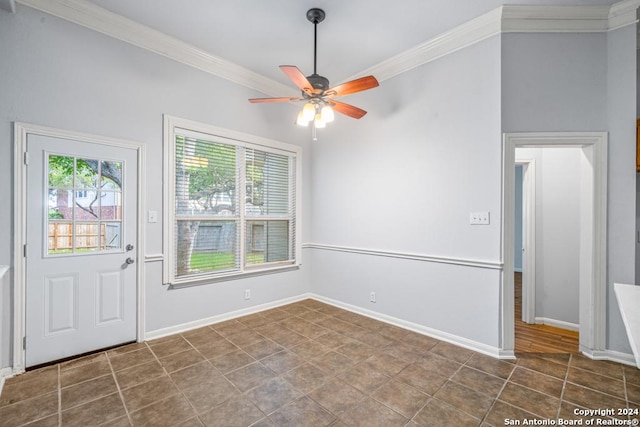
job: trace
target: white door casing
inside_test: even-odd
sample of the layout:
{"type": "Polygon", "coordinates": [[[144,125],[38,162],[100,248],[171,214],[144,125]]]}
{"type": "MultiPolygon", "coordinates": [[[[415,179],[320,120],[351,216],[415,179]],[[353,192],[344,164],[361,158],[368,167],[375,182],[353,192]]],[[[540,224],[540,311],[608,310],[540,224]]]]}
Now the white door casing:
{"type": "Polygon", "coordinates": [[[505,357],[513,357],[514,342],[513,295],[514,207],[515,200],[514,191],[515,147],[582,147],[583,159],[581,168],[582,184],[581,194],[589,196],[582,199],[581,219],[580,288],[580,352],[592,357],[605,350],[606,304],[606,241],[607,219],[607,134],[603,132],[555,132],[553,133],[508,133],[504,135],[503,146],[503,187],[502,256],[504,264],[502,283],[502,312],[501,355],[505,357]]]}
{"type": "Polygon", "coordinates": [[[516,158],[516,164],[522,165],[523,179],[522,198],[523,204],[522,235],[522,249],[523,253],[522,258],[522,321],[531,324],[535,324],[535,296],[536,288],[535,265],[535,216],[536,210],[535,183],[536,175],[534,159],[524,159],[516,158]]]}
{"type": "MultiPolygon", "coordinates": [[[[142,302],[143,268],[139,263],[143,253],[142,192],[143,145],[115,139],[16,123],[15,128],[15,163],[16,179],[15,210],[16,289],[14,304],[14,328],[13,371],[18,374],[26,367],[142,338],[143,324],[142,302]],[[60,253],[52,251],[48,238],[49,190],[47,180],[47,165],[50,154],[71,158],[101,160],[122,165],[122,222],[106,220],[95,229],[106,225],[118,231],[116,239],[89,252],[81,248],[73,253],[60,253]],[[134,264],[125,263],[128,257],[134,264]]],[[[78,222],[69,228],[80,233],[85,223],[78,222]]],[[[81,197],[74,187],[69,193],[81,197]]],[[[107,241],[102,233],[103,245],[107,241]]],[[[99,191],[101,197],[108,193],[99,191]]]]}

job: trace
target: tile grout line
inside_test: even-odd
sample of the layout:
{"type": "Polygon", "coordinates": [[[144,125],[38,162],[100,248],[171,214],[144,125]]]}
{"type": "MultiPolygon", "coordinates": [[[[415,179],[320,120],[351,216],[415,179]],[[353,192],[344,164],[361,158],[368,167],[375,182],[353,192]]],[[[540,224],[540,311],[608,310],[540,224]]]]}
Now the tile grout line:
{"type": "MultiPolygon", "coordinates": [[[[495,406],[496,402],[499,401],[499,398],[502,393],[511,379],[514,373],[518,366],[517,359],[509,375],[505,380],[499,391],[493,401],[489,409],[481,419],[479,424],[482,425],[495,406]]],[[[504,402],[508,405],[510,403],[504,402]]],[[[529,411],[524,411],[527,412],[529,411]]]]}
{"type": "MultiPolygon", "coordinates": [[[[271,421],[270,415],[274,414],[274,413],[299,399],[305,397],[314,402],[329,413],[335,417],[334,421],[331,425],[335,424],[339,419],[339,417],[317,402],[306,393],[305,392],[294,387],[294,388],[302,393],[302,396],[299,398],[287,403],[268,414],[255,404],[251,399],[246,396],[246,393],[257,388],[261,386],[261,385],[252,388],[247,390],[243,393],[234,383],[227,379],[225,372],[220,374],[240,393],[240,396],[243,396],[249,400],[264,416],[262,419],[266,419],[271,421]]],[[[250,364],[257,363],[270,369],[268,366],[262,364],[261,360],[265,359],[279,353],[284,352],[289,352],[293,354],[297,354],[291,351],[291,349],[280,344],[275,341],[267,336],[262,334],[254,329],[257,329],[240,322],[250,330],[262,336],[264,339],[273,343],[282,348],[281,350],[273,354],[264,357],[260,359],[258,359],[250,355],[255,361],[250,364]]],[[[277,374],[275,378],[280,378],[288,383],[288,381],[281,376],[289,371],[277,374]]],[[[275,324],[279,322],[284,319],[273,321],[268,319],[267,324],[275,324]]],[[[296,331],[283,325],[281,326],[286,329],[295,333],[300,333],[296,331]]],[[[242,351],[247,352],[239,346],[228,340],[242,351]]],[[[244,366],[233,370],[226,373],[234,372],[243,368],[244,366]]],[[[305,336],[309,341],[313,341],[310,337],[305,336]]],[[[335,374],[332,374],[332,377],[335,377],[335,374]]],[[[257,327],[264,326],[264,325],[257,326],[257,327]]],[[[307,360],[306,363],[310,363],[307,360]]]]}
{"type": "Polygon", "coordinates": [[[517,382],[512,383],[516,385],[546,396],[551,397],[555,399],[561,399],[562,394],[562,390],[564,390],[564,386],[566,381],[567,373],[565,374],[565,378],[563,379],[547,374],[537,370],[522,366],[518,366],[518,368],[531,372],[537,375],[541,375],[551,379],[563,382],[563,386],[561,392],[561,396],[554,396],[554,395],[544,391],[538,390],[526,384],[522,384],[517,382]]]}
{"type": "MultiPolygon", "coordinates": [[[[175,382],[158,357],[153,350],[152,347],[147,344],[147,346],[155,359],[159,363],[161,368],[176,389],[178,390],[181,397],[186,400],[186,401],[192,409],[194,413],[196,418],[203,424],[205,423],[200,419],[200,415],[195,408],[192,403],[184,393],[184,392],[175,382]]],[[[184,340],[199,354],[204,357],[182,334],[177,334],[184,340]]],[[[158,402],[153,402],[148,405],[144,407],[137,409],[140,410],[147,407],[152,405],[158,402]]],[[[209,360],[205,358],[205,361],[210,364],[209,360]]],[[[160,402],[169,398],[164,398],[166,399],[159,400],[160,402]]],[[[182,369],[189,368],[186,367],[182,369]]]]}
{"type": "MultiPolygon", "coordinates": [[[[115,393],[110,393],[106,395],[101,396],[92,398],[82,403],[77,404],[69,407],[65,409],[62,408],[62,388],[70,388],[101,378],[106,377],[110,375],[113,377],[113,373],[109,374],[109,373],[92,378],[81,381],[65,387],[62,387],[61,383],[61,379],[62,367],[65,363],[57,363],[56,366],[59,372],[58,379],[58,392],[59,396],[58,401],[58,409],[60,421],[60,427],[63,425],[62,420],[62,412],[74,409],[79,407],[101,399],[105,397],[113,395],[115,393]]],[[[52,415],[48,415],[31,421],[28,423],[33,423],[35,421],[40,421],[52,415]]],[[[76,369],[82,367],[83,365],[77,367],[68,369],[71,370],[76,369]]],[[[116,386],[118,385],[114,378],[114,382],[116,382],[116,386]]],[[[105,353],[105,358],[108,360],[105,353]]]]}
{"type": "MultiPolygon", "coordinates": [[[[436,400],[448,404],[447,402],[444,402],[434,396],[439,392],[439,391],[443,389],[444,385],[454,377],[471,358],[474,355],[472,354],[453,374],[449,376],[445,382],[431,395],[431,399],[428,399],[422,408],[412,417],[410,421],[418,415],[428,404],[432,400],[436,400]]],[[[438,345],[436,344],[425,353],[431,353],[431,350],[438,345]]],[[[466,414],[466,412],[462,411],[463,412],[466,414]]],[[[424,358],[424,356],[421,357],[424,358]]]]}
{"type": "Polygon", "coordinates": [[[417,424],[416,420],[415,422],[414,420],[420,412],[422,412],[432,400],[437,400],[434,396],[430,395],[428,395],[429,397],[424,404],[420,407],[412,417],[408,419],[407,423],[404,425],[409,425],[412,421],[417,424]]]}
{"type": "MultiPolygon", "coordinates": [[[[623,383],[623,387],[625,396],[626,408],[630,410],[630,401],[629,401],[627,388],[626,373],[625,368],[621,365],[623,383]]],[[[629,412],[627,415],[627,420],[631,420],[631,415],[629,412]]]]}
{"type": "MultiPolygon", "coordinates": [[[[283,375],[305,364],[310,364],[318,369],[323,370],[312,363],[305,357],[305,363],[289,370],[276,375],[276,378],[280,378],[292,386],[296,390],[301,392],[302,396],[287,403],[267,414],[258,407],[259,410],[264,414],[267,420],[271,421],[270,415],[272,415],[281,409],[302,398],[307,398],[322,408],[329,414],[335,417],[335,420],[330,424],[333,425],[341,419],[338,416],[323,406],[302,390],[300,390],[284,378],[283,375]]],[[[272,342],[283,349],[278,352],[267,356],[266,356],[261,359],[256,359],[257,362],[262,364],[261,361],[276,354],[283,352],[287,352],[301,357],[296,353],[291,350],[302,343],[296,344],[291,347],[287,347],[264,335],[257,331],[252,327],[250,327],[251,330],[263,336],[267,340],[272,342]]],[[[301,335],[308,339],[306,342],[316,341],[315,340],[285,325],[280,325],[287,330],[301,335]]],[[[277,324],[286,318],[275,321],[268,321],[267,324],[277,324]]],[[[303,321],[307,321],[301,318],[296,314],[290,314],[294,317],[299,318],[303,321]]],[[[330,373],[331,378],[335,378],[338,379],[335,373],[330,373]]],[[[326,352],[326,354],[336,349],[333,349],[326,352]]],[[[247,392],[256,388],[260,386],[247,390],[247,392]]],[[[262,365],[265,366],[270,369],[267,365],[262,365]]],[[[315,325],[321,327],[323,326],[317,325],[315,325]]]]}
{"type": "MultiPolygon", "coordinates": [[[[310,395],[313,391],[313,389],[307,393],[302,390],[299,390],[303,393],[303,397],[305,397],[317,405],[335,418],[330,425],[334,425],[342,421],[341,417],[328,408],[324,406],[310,395]]],[[[333,379],[343,382],[348,385],[354,387],[339,378],[338,377],[336,372],[328,372],[313,363],[312,359],[316,358],[309,358],[305,357],[306,363],[327,374],[323,380],[323,384],[315,388],[317,389],[323,386],[328,380],[333,379]]],[[[342,333],[315,323],[312,324],[327,329],[328,331],[327,333],[333,332],[347,338],[351,338],[342,333]]],[[[342,353],[336,352],[337,348],[334,347],[322,354],[325,355],[331,352],[342,353]]],[[[360,400],[352,406],[354,407],[356,406],[367,397],[371,397],[365,395],[362,400],[360,400]]],[[[335,318],[335,316],[328,314],[322,313],[330,318],[335,318]]],[[[298,333],[284,325],[282,326],[286,329],[298,333]]],[[[305,336],[310,341],[314,341],[316,340],[305,336]]],[[[315,310],[315,309],[311,310],[317,313],[321,313],[315,310]]],[[[287,350],[291,350],[283,346],[280,346],[287,350]]],[[[273,323],[281,322],[279,321],[273,323]]],[[[348,358],[345,354],[344,356],[348,358]]],[[[293,316],[300,317],[295,315],[293,316]]],[[[325,334],[319,335],[321,336],[325,334]]],[[[277,343],[277,341],[276,344],[281,345],[277,343]]],[[[356,390],[361,391],[357,389],[357,387],[356,390]]]]}
{"type": "Polygon", "coordinates": [[[124,407],[126,416],[127,416],[129,422],[133,427],[133,422],[125,401],[120,385],[117,379],[117,377],[115,373],[115,370],[112,365],[111,362],[109,355],[105,352],[105,356],[109,365],[111,372],[112,375],[117,388],[118,393],[124,407]]]}
{"type": "MultiPolygon", "coordinates": [[[[523,409],[513,404],[507,403],[499,399],[501,395],[508,386],[510,382],[514,385],[522,386],[524,388],[532,390],[547,396],[556,397],[558,394],[552,394],[534,389],[530,389],[529,386],[513,382],[516,369],[521,368],[526,371],[529,371],[545,377],[557,379],[557,381],[562,381],[561,386],[562,384],[561,392],[559,396],[559,405],[558,410],[556,413],[557,420],[562,413],[563,403],[571,403],[564,400],[570,393],[570,389],[566,388],[570,385],[574,385],[606,395],[621,399],[618,395],[610,394],[607,392],[578,383],[574,383],[575,379],[570,382],[568,380],[570,369],[601,375],[608,378],[617,379],[616,377],[610,377],[611,371],[604,370],[600,372],[590,370],[597,367],[589,368],[590,365],[581,364],[581,359],[579,355],[570,354],[566,365],[567,369],[564,375],[564,379],[553,376],[519,364],[517,362],[512,365],[510,372],[491,403],[487,411],[482,417],[473,417],[481,423],[486,423],[489,418],[488,416],[493,410],[496,414],[499,413],[500,405],[496,406],[497,401],[500,400],[501,404],[504,404],[513,408],[517,408],[524,411],[523,409]],[[574,363],[578,363],[580,366],[572,367],[574,363]],[[601,372],[608,372],[606,374],[601,372]]],[[[473,353],[465,362],[460,364],[445,381],[445,383],[440,385],[437,390],[435,390],[433,394],[423,393],[428,397],[423,405],[415,412],[411,418],[408,418],[407,425],[411,424],[418,414],[433,401],[439,402],[440,400],[433,396],[441,390],[444,385],[449,381],[460,385],[473,391],[483,393],[482,388],[479,389],[464,385],[453,378],[460,373],[464,367],[498,378],[503,378],[470,365],[469,364],[473,357],[473,353]]],[[[145,342],[143,349],[144,348],[151,352],[153,357],[149,360],[154,360],[159,363],[163,374],[169,377],[169,380],[177,389],[190,405],[193,411],[193,415],[187,416],[186,421],[190,419],[193,421],[198,420],[202,422],[200,416],[186,396],[173,380],[172,376],[160,361],[152,346],[145,342]]],[[[57,394],[58,400],[57,404],[58,412],[57,416],[58,424],[61,427],[63,422],[62,415],[63,403],[61,394],[62,390],[61,379],[62,365],[58,364],[56,367],[57,375],[57,394]]],[[[626,407],[630,408],[632,404],[629,399],[633,394],[635,388],[630,388],[631,384],[626,382],[630,377],[623,366],[622,371],[622,381],[619,383],[622,387],[623,394],[625,401],[626,407]]],[[[202,361],[207,361],[215,370],[221,374],[221,378],[223,378],[235,388],[239,392],[238,388],[231,381],[227,379],[224,373],[213,365],[212,361],[205,357],[203,353],[208,350],[204,346],[202,352],[197,348],[186,338],[181,334],[177,334],[180,338],[187,341],[189,345],[189,348],[195,349],[197,354],[199,354],[204,359],[195,363],[202,363],[202,361]]],[[[340,322],[337,326],[341,326],[343,322],[369,332],[375,333],[376,331],[365,326],[358,325],[354,319],[345,320],[341,317],[330,314],[326,314],[315,309],[307,309],[311,312],[322,314],[328,317],[332,320],[336,320],[340,322]]],[[[355,337],[360,335],[352,333],[352,330],[345,330],[341,332],[316,323],[310,322],[316,326],[324,328],[331,332],[347,338],[352,341],[374,348],[378,348],[367,343],[355,337]]],[[[127,389],[122,389],[116,378],[116,372],[111,362],[111,358],[115,358],[117,354],[112,355],[114,356],[106,356],[111,375],[116,379],[116,386],[122,402],[124,404],[123,390],[127,392],[127,389]]],[[[360,405],[369,398],[396,413],[398,412],[384,403],[378,401],[371,396],[378,388],[385,386],[383,384],[370,393],[363,393],[365,396],[352,406],[350,408],[352,409],[360,405]]],[[[339,424],[342,419],[309,396],[304,390],[301,397],[306,397],[328,413],[336,417],[332,424],[339,424]]],[[[333,351],[351,360],[354,366],[359,363],[363,363],[371,357],[371,356],[363,360],[352,359],[346,354],[342,354],[340,350],[345,344],[343,343],[342,345],[331,349],[327,352],[333,351]]],[[[240,321],[240,324],[262,336],[268,341],[279,345],[279,344],[256,330],[262,325],[257,325],[257,318],[253,326],[249,326],[240,321]]],[[[282,326],[285,330],[300,334],[312,342],[317,342],[316,339],[322,335],[312,338],[288,326],[283,323],[282,326]]],[[[338,376],[346,370],[341,370],[337,373],[330,373],[324,380],[325,382],[329,378],[334,378],[350,385],[346,380],[341,380],[338,376]]],[[[396,377],[387,375],[387,381],[398,381],[420,391],[420,390],[410,384],[404,382],[395,378],[396,377]]],[[[289,313],[288,319],[302,320],[307,321],[303,318],[298,314],[294,313],[289,313]]],[[[423,358],[428,352],[440,358],[446,358],[446,356],[431,352],[432,348],[425,352],[420,352],[423,358]]],[[[125,403],[125,411],[128,421],[132,424],[132,418],[125,403]]],[[[271,420],[268,415],[258,407],[258,408],[263,415],[263,422],[271,420]]],[[[305,357],[304,361],[312,366],[314,366],[321,370],[323,370],[312,363],[312,359],[305,357]]],[[[297,355],[297,353],[293,352],[291,347],[283,347],[281,351],[290,352],[297,355]]],[[[208,414],[212,409],[215,413],[216,407],[224,403],[220,403],[210,409],[207,409],[203,414],[208,414]]],[[[171,397],[160,400],[158,400],[144,407],[145,408],[158,402],[165,402],[171,397]]],[[[174,370],[173,373],[192,367],[194,364],[182,367],[178,370],[174,370]]],[[[276,377],[281,378],[285,375],[286,372],[276,373],[276,377]]],[[[276,324],[285,319],[280,319],[276,321],[270,320],[268,323],[276,324]]],[[[210,330],[217,333],[217,331],[210,326],[206,325],[210,330]]],[[[253,363],[257,363],[262,364],[261,360],[256,359],[253,363]]],[[[239,396],[244,396],[248,398],[245,393],[240,392],[239,396]]],[[[527,413],[536,416],[538,416],[529,411],[525,411],[527,413]]],[[[221,335],[225,340],[230,342],[227,337],[221,335]]],[[[556,359],[547,359],[550,361],[555,363],[556,359]]],[[[243,348],[237,346],[241,351],[246,352],[243,348]]],[[[281,406],[278,410],[294,401],[281,406]]],[[[251,398],[249,401],[255,405],[251,398]]],[[[230,398],[229,398],[223,402],[228,402],[230,398]]],[[[120,418],[120,420],[124,421],[124,417],[120,418]]],[[[171,353],[173,354],[178,354],[181,352],[171,353]]],[[[178,393],[171,396],[178,396],[178,393]]],[[[395,357],[390,352],[389,355],[395,357]]],[[[134,412],[144,408],[139,408],[134,412]]],[[[161,349],[157,350],[162,353],[161,349]]],[[[468,412],[461,411],[466,414],[468,412]]],[[[375,353],[380,355],[380,352],[375,353]]],[[[274,410],[270,415],[273,415],[274,410]]],[[[241,369],[242,368],[238,368],[234,370],[241,369]]],[[[629,419],[630,415],[626,417],[629,419]]],[[[391,339],[393,337],[387,337],[391,339]]],[[[148,381],[143,381],[144,383],[148,381]]]]}
{"type": "MultiPolygon", "coordinates": [[[[573,385],[578,387],[587,389],[597,393],[602,394],[620,400],[626,400],[626,383],[624,380],[624,371],[622,380],[611,376],[602,374],[591,370],[586,368],[576,367],[571,367],[572,369],[585,372],[592,375],[597,375],[605,377],[610,380],[614,380],[623,383],[623,389],[625,393],[625,397],[620,397],[619,395],[613,394],[607,391],[596,388],[590,385],[585,384],[571,381],[568,381],[568,376],[566,382],[573,385]]],[[[571,354],[572,359],[575,354],[571,354]]],[[[577,406],[585,407],[581,405],[577,406]]]]}
{"type": "Polygon", "coordinates": [[[562,405],[564,400],[564,396],[570,370],[572,363],[573,358],[573,354],[570,353],[568,362],[567,363],[567,370],[564,377],[563,384],[559,400],[560,400],[559,405],[556,416],[556,419],[559,421],[562,408],[562,405]]]}
{"type": "MultiPolygon", "coordinates": [[[[473,356],[476,353],[474,352],[456,369],[438,389],[431,398],[441,402],[450,405],[450,403],[437,398],[435,396],[439,391],[443,389],[447,382],[452,382],[461,386],[468,388],[473,391],[478,391],[457,382],[452,379],[459,373],[466,364],[473,356]]],[[[484,419],[488,414],[497,400],[497,396],[493,400],[492,404],[487,412],[483,416],[480,420],[481,425],[484,419]]],[[[438,343],[428,351],[428,352],[445,359],[445,357],[437,353],[433,353],[432,350],[440,343],[438,343]]],[[[463,410],[458,410],[461,412],[473,418],[478,419],[478,418],[467,412],[463,410]]],[[[502,388],[498,394],[499,395],[502,390],[502,388]]],[[[426,407],[426,403],[424,406],[426,407]]]]}
{"type": "Polygon", "coordinates": [[[58,363],[57,368],[58,373],[57,377],[58,405],[58,423],[59,427],[62,427],[62,409],[61,380],[61,365],[59,364],[58,363]]]}
{"type": "MultiPolygon", "coordinates": [[[[382,374],[388,377],[387,381],[377,387],[368,394],[363,393],[364,397],[354,405],[354,407],[360,404],[368,398],[378,403],[406,419],[407,419],[407,423],[411,422],[420,411],[435,397],[418,389],[410,384],[408,384],[401,382],[404,385],[416,390],[421,393],[429,397],[422,406],[410,417],[406,417],[395,409],[391,407],[387,404],[373,397],[374,393],[382,388],[387,384],[393,381],[399,381],[394,378],[399,372],[393,375],[382,374]]],[[[372,357],[381,353],[384,353],[384,349],[381,349],[369,357],[361,361],[355,361],[354,366],[360,363],[364,363],[372,357]]],[[[355,338],[345,335],[337,331],[335,332],[364,345],[377,349],[375,347],[368,344],[355,338]]],[[[356,324],[350,321],[346,321],[349,323],[358,327],[360,327],[368,331],[368,332],[375,333],[375,332],[367,328],[356,324]]],[[[338,377],[338,375],[334,375],[335,378],[353,387],[354,386],[350,384],[338,377]]],[[[339,349],[345,345],[343,345],[332,350],[340,354],[339,349]]],[[[384,348],[387,348],[393,344],[389,344],[384,348]]],[[[340,419],[336,414],[336,419],[340,421],[340,419]]],[[[413,363],[409,363],[407,366],[411,365],[413,363]]],[[[396,356],[390,355],[392,357],[396,356]]],[[[344,355],[345,357],[349,356],[344,355]]]]}
{"type": "MultiPolygon", "coordinates": [[[[204,356],[188,339],[181,334],[178,335],[187,342],[198,354],[204,358],[204,360],[196,363],[206,362],[215,370],[220,373],[221,377],[237,390],[240,396],[244,396],[244,394],[234,383],[227,379],[226,375],[214,366],[209,359],[204,356]]],[[[180,392],[180,393],[190,405],[199,421],[203,423],[198,412],[181,388],[177,386],[177,385],[158,357],[153,350],[151,346],[149,347],[154,357],[158,362],[169,379],[172,383],[180,392]]],[[[232,344],[236,347],[241,351],[245,351],[238,346],[234,344],[230,341],[226,337],[221,335],[226,341],[232,344]]],[[[188,368],[194,365],[190,365],[176,371],[175,372],[188,368]]],[[[228,401],[231,397],[219,403],[219,405],[224,403],[228,401]]],[[[254,358],[254,363],[260,363],[260,361],[254,358]]],[[[217,333],[212,327],[206,326],[214,332],[217,333]]],[[[229,372],[233,372],[237,370],[243,368],[241,367],[229,372]]],[[[264,414],[264,412],[259,407],[258,409],[264,414]]],[[[264,419],[269,417],[265,414],[264,419]]],[[[174,353],[171,355],[180,353],[174,353]]],[[[269,338],[263,337],[267,339],[269,338]]],[[[249,329],[253,330],[252,328],[249,329]]]]}

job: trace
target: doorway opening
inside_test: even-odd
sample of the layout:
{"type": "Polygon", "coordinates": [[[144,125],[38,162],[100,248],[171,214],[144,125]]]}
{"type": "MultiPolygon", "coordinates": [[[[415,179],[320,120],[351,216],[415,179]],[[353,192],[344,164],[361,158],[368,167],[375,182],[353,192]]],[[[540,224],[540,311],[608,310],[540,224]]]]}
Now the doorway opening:
{"type": "Polygon", "coordinates": [[[549,325],[545,324],[529,323],[525,322],[522,317],[523,311],[522,290],[523,276],[523,272],[515,272],[514,277],[514,296],[515,348],[515,353],[577,353],[579,348],[579,332],[577,331],[549,325]]]}
{"type": "MultiPolygon", "coordinates": [[[[605,340],[606,268],[606,171],[607,140],[606,133],[515,133],[505,134],[503,164],[503,267],[502,308],[502,357],[513,357],[516,351],[522,350],[516,344],[516,322],[547,324],[538,326],[560,327],[579,330],[579,344],[577,350],[592,357],[604,349],[605,340]],[[516,154],[521,149],[552,149],[569,147],[576,155],[574,170],[578,171],[578,185],[573,192],[566,194],[576,206],[572,226],[575,230],[574,247],[566,248],[561,244],[555,250],[545,241],[536,242],[535,204],[531,200],[523,203],[523,260],[521,280],[523,284],[521,296],[523,304],[519,320],[515,319],[517,277],[514,270],[515,230],[515,166],[519,162],[535,169],[535,162],[525,161],[516,154]],[[566,280],[554,288],[547,288],[540,292],[537,306],[535,287],[529,285],[563,276],[556,271],[548,272],[535,267],[562,250],[573,254],[573,258],[566,261],[574,264],[574,283],[568,286],[566,280]],[[549,289],[566,293],[573,292],[572,296],[563,304],[562,295],[548,298],[549,289]],[[572,305],[570,313],[559,313],[564,304],[572,305]],[[549,304],[548,309],[535,313],[541,302],[549,304]]],[[[535,188],[535,180],[523,180],[524,190],[535,188]]],[[[539,352],[551,352],[554,348],[543,346],[533,350],[539,352]]]]}
{"type": "Polygon", "coordinates": [[[578,292],[577,287],[578,267],[572,254],[578,252],[579,236],[571,226],[579,215],[577,202],[580,190],[579,147],[559,149],[555,147],[540,149],[516,148],[515,192],[514,290],[515,352],[520,353],[578,353],[578,292]],[[540,261],[536,268],[536,235],[540,237],[541,249],[546,249],[548,245],[553,246],[539,257],[540,261]],[[536,270],[538,266],[541,270],[540,299],[536,300],[536,270]],[[536,217],[546,228],[536,227],[536,217]],[[544,300],[556,299],[550,304],[544,300]],[[556,305],[555,311],[547,305],[556,305]],[[536,186],[540,194],[536,198],[536,186]],[[558,244],[563,249],[558,251],[558,244]]]}

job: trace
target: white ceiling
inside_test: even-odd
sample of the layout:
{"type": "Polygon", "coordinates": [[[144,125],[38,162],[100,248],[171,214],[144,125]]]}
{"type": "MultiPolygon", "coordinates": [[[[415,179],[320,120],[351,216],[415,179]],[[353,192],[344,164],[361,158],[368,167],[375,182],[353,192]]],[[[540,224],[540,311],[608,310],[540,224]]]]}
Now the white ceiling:
{"type": "Polygon", "coordinates": [[[327,77],[333,84],[343,81],[366,69],[493,9],[503,4],[558,5],[611,5],[616,0],[398,0],[394,2],[378,0],[110,0],[88,0],[99,6],[200,48],[212,54],[285,84],[291,84],[278,68],[278,65],[297,65],[307,76],[313,72],[313,26],[306,18],[307,9],[320,6],[327,14],[325,21],[318,25],[318,73],[327,77]]]}

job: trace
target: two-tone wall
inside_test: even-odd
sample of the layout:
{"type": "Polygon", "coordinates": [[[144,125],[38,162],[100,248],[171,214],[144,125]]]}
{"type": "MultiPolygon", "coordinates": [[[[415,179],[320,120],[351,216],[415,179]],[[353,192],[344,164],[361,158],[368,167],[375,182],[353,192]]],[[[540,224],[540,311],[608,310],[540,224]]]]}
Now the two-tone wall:
{"type": "MultiPolygon", "coordinates": [[[[0,201],[0,255],[0,264],[13,266],[12,193],[13,136],[11,124],[16,121],[139,141],[147,144],[146,209],[162,212],[162,114],[168,114],[303,146],[303,265],[299,271],[173,290],[162,284],[162,221],[146,225],[146,294],[144,298],[146,332],[151,335],[176,330],[242,310],[312,294],[318,298],[379,317],[498,356],[503,346],[502,320],[502,136],[504,132],[609,131],[608,282],[635,282],[635,154],[636,75],[635,24],[605,32],[563,33],[504,33],[488,25],[490,35],[457,47],[418,66],[386,78],[378,89],[351,96],[348,101],[370,111],[361,121],[339,119],[321,133],[317,143],[310,143],[309,132],[290,126],[296,110],[285,104],[258,108],[245,99],[262,95],[242,86],[52,16],[18,5],[16,14],[0,12],[0,201]],[[489,225],[470,225],[471,212],[490,212],[489,225]],[[242,291],[251,288],[252,300],[245,302],[242,291]],[[370,301],[370,292],[376,292],[376,303],[370,301]]],[[[610,296],[607,308],[607,349],[622,355],[630,352],[615,300],[610,296]]],[[[2,325],[12,325],[12,300],[2,300],[2,325]]],[[[4,345],[0,351],[0,368],[11,365],[11,349],[4,345]]]]}
{"type": "MultiPolygon", "coordinates": [[[[143,142],[146,146],[146,209],[159,212],[158,223],[146,223],[145,262],[145,330],[149,333],[228,313],[309,293],[308,269],[218,284],[171,290],[162,281],[163,246],[162,225],[163,187],[163,113],[181,117],[303,146],[303,186],[309,183],[308,133],[295,128],[283,116],[295,114],[296,110],[287,104],[263,109],[246,101],[261,94],[225,80],[33,9],[18,5],[15,15],[0,11],[0,111],[0,201],[0,264],[13,265],[13,176],[13,122],[22,122],[143,142]],[[251,288],[252,299],[245,302],[243,295],[246,288],[251,288]]],[[[1,324],[10,330],[13,318],[13,298],[2,298],[1,324]]],[[[0,368],[11,365],[10,341],[3,338],[0,359],[0,368]]],[[[303,235],[308,234],[309,192],[303,190],[303,235]]]]}

